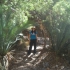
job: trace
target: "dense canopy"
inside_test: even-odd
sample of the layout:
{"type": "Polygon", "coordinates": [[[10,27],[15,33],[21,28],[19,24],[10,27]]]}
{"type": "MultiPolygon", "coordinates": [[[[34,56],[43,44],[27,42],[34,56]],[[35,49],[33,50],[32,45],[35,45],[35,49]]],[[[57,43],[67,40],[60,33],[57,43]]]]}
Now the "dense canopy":
{"type": "Polygon", "coordinates": [[[69,55],[70,47],[70,0],[0,0],[0,55],[4,56],[8,52],[11,47],[9,43],[10,43],[14,40],[15,36],[23,30],[27,28],[32,25],[33,25],[35,24],[33,23],[38,24],[38,20],[40,19],[40,20],[45,28],[46,28],[47,34],[47,36],[48,34],[51,42],[51,46],[57,54],[62,54],[67,51],[69,53],[66,55],[69,55]]]}

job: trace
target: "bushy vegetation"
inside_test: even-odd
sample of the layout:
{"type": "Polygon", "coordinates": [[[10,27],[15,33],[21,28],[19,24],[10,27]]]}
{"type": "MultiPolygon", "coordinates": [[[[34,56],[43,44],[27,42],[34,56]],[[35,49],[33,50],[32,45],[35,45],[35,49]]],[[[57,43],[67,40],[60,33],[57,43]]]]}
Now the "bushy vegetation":
{"type": "Polygon", "coordinates": [[[70,1],[68,0],[56,0],[58,1],[54,0],[0,0],[0,55],[2,56],[6,55],[6,54],[9,50],[12,47],[8,44],[13,41],[15,36],[22,30],[28,27],[28,25],[29,27],[31,23],[34,23],[29,21],[33,20],[37,20],[35,19],[40,18],[43,24],[46,28],[46,30],[47,30],[52,44],[52,48],[54,49],[57,54],[64,54],[65,52],[69,53],[70,49],[69,50],[70,46],[70,29],[69,31],[70,27],[70,1]],[[33,19],[28,19],[31,18],[33,19]]]}
{"type": "Polygon", "coordinates": [[[62,0],[63,1],[56,2],[55,6],[54,4],[51,10],[50,11],[49,17],[50,17],[49,19],[47,15],[47,18],[45,24],[47,27],[48,31],[49,31],[52,44],[53,49],[55,50],[57,54],[64,54],[68,52],[70,51],[68,51],[69,47],[70,43],[69,45],[70,35],[70,29],[69,31],[70,27],[70,19],[69,21],[70,17],[69,12],[70,6],[69,2],[62,0]]]}
{"type": "Polygon", "coordinates": [[[34,12],[32,12],[32,15],[35,15],[34,18],[40,18],[42,22],[42,23],[46,28],[46,29],[48,32],[49,36],[51,40],[53,50],[58,54],[68,54],[69,56],[68,52],[69,54],[69,47],[70,43],[69,45],[70,41],[69,42],[70,38],[70,29],[69,31],[70,25],[70,19],[69,21],[70,17],[70,11],[69,13],[70,6],[69,2],[70,3],[69,1],[61,0],[63,1],[57,0],[59,1],[52,0],[49,0],[45,1],[41,1],[35,4],[34,5],[35,8],[34,12]],[[35,7],[36,4],[38,5],[36,6],[35,7]]]}

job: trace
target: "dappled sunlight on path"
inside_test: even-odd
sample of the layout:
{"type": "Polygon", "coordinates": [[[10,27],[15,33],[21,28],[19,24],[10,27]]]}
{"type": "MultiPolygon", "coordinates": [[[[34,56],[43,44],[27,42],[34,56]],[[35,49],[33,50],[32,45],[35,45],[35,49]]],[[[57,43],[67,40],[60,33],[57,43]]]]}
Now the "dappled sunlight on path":
{"type": "MultiPolygon", "coordinates": [[[[41,53],[41,52],[43,48],[43,46],[42,45],[38,45],[37,47],[37,51],[35,55],[33,53],[32,51],[31,53],[30,55],[27,55],[27,51],[26,50],[22,51],[18,52],[20,51],[18,51],[14,53],[14,58],[17,60],[13,62],[12,65],[11,69],[9,70],[30,70],[28,69],[33,70],[30,68],[34,68],[33,69],[45,58],[48,54],[45,50],[44,53],[41,53]]],[[[33,51],[34,48],[32,48],[32,50],[33,51]]],[[[28,45],[28,47],[29,47],[29,46],[28,45]]]]}
{"type": "Polygon", "coordinates": [[[26,46],[26,49],[22,50],[18,51],[20,50],[15,50],[13,53],[13,58],[11,62],[10,61],[10,65],[9,70],[70,70],[69,65],[68,67],[68,63],[66,63],[66,60],[62,58],[57,56],[55,52],[51,51],[51,47],[50,47],[48,42],[46,43],[48,43],[44,48],[44,45],[42,44],[38,44],[36,50],[37,48],[37,50],[36,54],[33,54],[34,46],[32,47],[32,51],[30,55],[27,55],[27,53],[29,46],[26,46]]]}

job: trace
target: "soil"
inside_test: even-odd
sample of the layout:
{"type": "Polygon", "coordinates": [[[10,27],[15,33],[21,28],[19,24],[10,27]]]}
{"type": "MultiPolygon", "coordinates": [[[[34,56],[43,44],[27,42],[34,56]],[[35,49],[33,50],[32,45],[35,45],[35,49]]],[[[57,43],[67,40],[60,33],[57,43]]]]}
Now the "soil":
{"type": "Polygon", "coordinates": [[[13,52],[13,50],[10,52],[14,53],[11,55],[13,56],[9,64],[9,70],[70,70],[70,65],[67,60],[66,60],[62,57],[57,56],[55,52],[51,51],[50,47],[44,49],[43,46],[44,45],[37,45],[37,51],[35,55],[33,53],[33,49],[32,52],[30,55],[27,55],[27,51],[29,46],[28,46],[24,49],[23,50],[19,50],[15,49],[13,52]]]}

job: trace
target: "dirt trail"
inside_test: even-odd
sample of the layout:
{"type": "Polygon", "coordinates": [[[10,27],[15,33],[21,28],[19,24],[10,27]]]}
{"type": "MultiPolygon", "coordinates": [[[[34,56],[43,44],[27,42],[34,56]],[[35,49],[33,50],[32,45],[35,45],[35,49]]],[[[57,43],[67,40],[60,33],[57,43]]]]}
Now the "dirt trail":
{"type": "MultiPolygon", "coordinates": [[[[48,40],[47,43],[45,50],[43,47],[43,45],[39,44],[37,46],[37,52],[34,56],[33,52],[33,48],[32,47],[32,52],[28,57],[27,52],[29,46],[27,46],[27,48],[23,50],[19,50],[19,49],[15,51],[12,51],[13,55],[13,58],[10,62],[9,70],[70,70],[70,66],[67,61],[63,58],[62,57],[58,57],[55,52],[51,51],[51,50],[48,44],[48,40]]],[[[21,48],[21,46],[18,47],[21,48]]]]}

